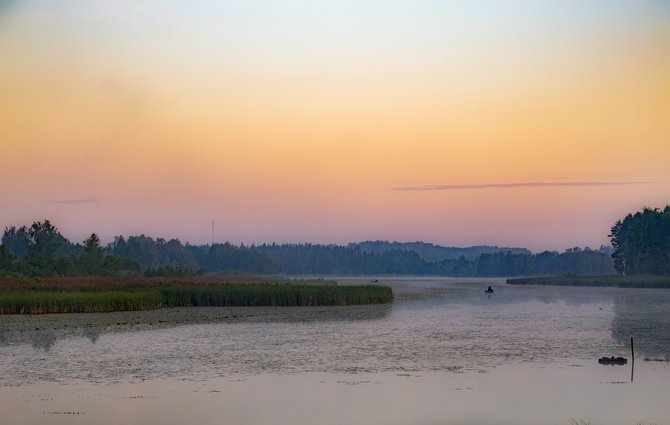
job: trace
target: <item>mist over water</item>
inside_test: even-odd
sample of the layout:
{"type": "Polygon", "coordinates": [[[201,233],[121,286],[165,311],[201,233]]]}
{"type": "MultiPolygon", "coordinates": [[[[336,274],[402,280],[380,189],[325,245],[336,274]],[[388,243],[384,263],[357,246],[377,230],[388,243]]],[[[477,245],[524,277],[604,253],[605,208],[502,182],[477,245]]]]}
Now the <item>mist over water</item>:
{"type": "Polygon", "coordinates": [[[306,308],[200,308],[90,314],[15,316],[1,316],[0,351],[0,385],[16,385],[45,381],[66,383],[74,381],[115,382],[131,379],[181,378],[194,379],[241,374],[324,372],[407,372],[481,370],[509,363],[550,363],[566,360],[593,360],[602,355],[628,355],[630,338],[634,336],[639,357],[670,359],[669,293],[659,290],[603,288],[528,287],[508,286],[498,279],[465,279],[417,278],[387,280],[394,288],[396,300],[390,305],[306,308]],[[491,283],[496,293],[489,295],[482,291],[491,283]]]}
{"type": "MultiPolygon", "coordinates": [[[[481,424],[569,424],[572,418],[594,424],[627,425],[641,422],[663,424],[670,415],[664,400],[670,375],[670,360],[670,291],[645,289],[507,286],[502,279],[404,278],[379,278],[394,289],[395,301],[388,305],[331,307],[181,308],[139,312],[45,315],[0,315],[0,408],[12,424],[98,423],[103,424],[180,424],[194,421],[203,424],[344,424],[476,423],[481,424]],[[630,337],[636,338],[635,382],[631,382],[630,366],[598,366],[598,356],[630,356],[630,337]],[[496,290],[492,295],[483,291],[489,284],[496,290]]],[[[370,277],[337,279],[342,283],[369,283],[370,277]]]]}

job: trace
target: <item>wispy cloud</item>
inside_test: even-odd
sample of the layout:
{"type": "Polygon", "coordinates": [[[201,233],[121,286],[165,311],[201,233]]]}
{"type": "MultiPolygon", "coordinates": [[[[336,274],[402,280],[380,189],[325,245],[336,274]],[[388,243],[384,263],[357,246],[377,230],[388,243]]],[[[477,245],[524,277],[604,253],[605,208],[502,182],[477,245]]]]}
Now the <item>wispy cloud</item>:
{"type": "Polygon", "coordinates": [[[438,191],[461,190],[494,189],[526,188],[531,187],[584,187],[607,186],[618,186],[644,184],[649,182],[641,181],[572,181],[564,182],[547,181],[543,182],[528,182],[506,183],[465,184],[453,184],[433,185],[396,187],[392,190],[401,191],[438,191]]]}
{"type": "Polygon", "coordinates": [[[99,198],[89,197],[88,198],[70,199],[64,199],[52,200],[48,203],[55,204],[73,205],[84,204],[97,203],[101,201],[103,199],[99,198]]]}

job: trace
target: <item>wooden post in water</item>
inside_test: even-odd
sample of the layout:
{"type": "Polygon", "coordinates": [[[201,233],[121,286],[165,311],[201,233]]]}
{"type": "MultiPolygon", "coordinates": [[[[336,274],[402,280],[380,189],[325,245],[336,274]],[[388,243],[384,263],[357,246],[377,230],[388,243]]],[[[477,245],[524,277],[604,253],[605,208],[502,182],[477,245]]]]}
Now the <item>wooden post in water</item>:
{"type": "Polygon", "coordinates": [[[631,382],[633,382],[634,370],[634,346],[633,339],[631,336],[631,354],[632,358],[631,367],[631,382]]]}

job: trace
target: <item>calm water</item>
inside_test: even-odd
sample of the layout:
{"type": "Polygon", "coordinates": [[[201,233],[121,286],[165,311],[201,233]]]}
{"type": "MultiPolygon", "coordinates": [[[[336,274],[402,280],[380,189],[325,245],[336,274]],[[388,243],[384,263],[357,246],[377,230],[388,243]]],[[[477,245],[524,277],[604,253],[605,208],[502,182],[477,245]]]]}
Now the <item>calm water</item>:
{"type": "MultiPolygon", "coordinates": [[[[507,286],[500,279],[380,279],[393,287],[397,298],[392,305],[319,308],[195,308],[133,313],[21,316],[0,316],[0,411],[13,412],[6,423],[181,423],[195,421],[202,423],[548,423],[567,424],[573,419],[605,424],[670,423],[670,408],[664,398],[670,386],[670,349],[670,290],[507,286]],[[636,338],[635,381],[630,383],[630,367],[598,366],[596,358],[605,355],[630,357],[630,337],[636,338]],[[482,291],[490,284],[497,291],[490,296],[482,291]]],[[[357,279],[340,279],[344,284],[357,279]]]]}

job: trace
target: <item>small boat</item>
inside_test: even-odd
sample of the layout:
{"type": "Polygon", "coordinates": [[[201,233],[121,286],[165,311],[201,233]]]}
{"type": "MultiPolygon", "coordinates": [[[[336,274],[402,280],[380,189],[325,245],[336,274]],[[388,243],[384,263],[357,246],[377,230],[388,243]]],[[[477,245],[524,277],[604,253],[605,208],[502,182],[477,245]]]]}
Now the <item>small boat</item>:
{"type": "Polygon", "coordinates": [[[622,357],[616,357],[610,356],[612,357],[602,357],[598,359],[598,363],[604,365],[622,365],[627,364],[627,359],[622,357]]]}
{"type": "Polygon", "coordinates": [[[485,293],[493,293],[494,291],[492,287],[490,285],[485,291],[485,293]]]}

